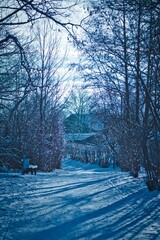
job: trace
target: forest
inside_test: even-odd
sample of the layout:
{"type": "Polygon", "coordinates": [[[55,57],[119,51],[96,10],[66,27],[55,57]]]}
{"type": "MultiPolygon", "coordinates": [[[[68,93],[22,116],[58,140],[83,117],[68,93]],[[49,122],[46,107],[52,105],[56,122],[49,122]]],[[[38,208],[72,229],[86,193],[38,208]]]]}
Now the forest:
{"type": "Polygon", "coordinates": [[[13,171],[21,168],[21,159],[26,155],[43,171],[48,172],[61,167],[61,163],[65,150],[65,143],[64,136],[65,132],[64,121],[66,112],[82,114],[96,114],[104,125],[103,133],[106,137],[104,144],[109,147],[112,155],[122,170],[130,172],[136,178],[141,166],[145,169],[147,176],[146,184],[152,190],[159,188],[160,168],[160,4],[158,0],[96,0],[55,1],[49,0],[44,1],[38,0],[5,0],[0,2],[0,111],[0,166],[13,171]],[[67,35],[68,42],[79,54],[79,61],[73,59],[67,67],[71,69],[70,78],[62,71],[62,66],[66,66],[65,61],[68,53],[60,54],[62,48],[60,36],[64,31],[67,35]],[[74,71],[76,71],[77,81],[81,81],[81,89],[77,90],[64,87],[64,83],[72,80],[74,71]],[[79,100],[78,105],[74,104],[79,100]],[[66,92],[71,93],[66,96],[66,92]]]}

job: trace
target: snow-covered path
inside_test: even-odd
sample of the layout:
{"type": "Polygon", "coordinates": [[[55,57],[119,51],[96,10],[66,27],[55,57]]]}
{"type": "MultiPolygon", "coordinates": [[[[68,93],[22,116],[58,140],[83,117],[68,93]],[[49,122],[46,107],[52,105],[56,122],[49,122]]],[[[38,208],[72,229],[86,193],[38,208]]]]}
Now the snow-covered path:
{"type": "Polygon", "coordinates": [[[63,165],[63,169],[49,174],[39,173],[36,176],[15,174],[0,174],[1,185],[0,186],[0,240],[74,240],[79,239],[90,240],[94,239],[109,240],[123,240],[136,239],[146,240],[150,239],[155,240],[160,240],[160,192],[156,191],[152,192],[148,192],[143,179],[144,178],[134,179],[126,173],[111,169],[103,169],[93,165],[92,166],[70,160],[64,160],[63,165]]]}

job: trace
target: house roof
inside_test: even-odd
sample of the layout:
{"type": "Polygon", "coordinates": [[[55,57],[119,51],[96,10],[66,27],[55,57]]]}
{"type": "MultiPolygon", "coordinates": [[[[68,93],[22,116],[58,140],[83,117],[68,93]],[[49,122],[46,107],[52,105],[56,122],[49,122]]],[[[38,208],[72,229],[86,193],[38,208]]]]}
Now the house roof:
{"type": "Polygon", "coordinates": [[[92,136],[95,136],[97,134],[95,133],[67,133],[69,134],[65,134],[65,139],[68,141],[80,141],[85,140],[92,136]]]}

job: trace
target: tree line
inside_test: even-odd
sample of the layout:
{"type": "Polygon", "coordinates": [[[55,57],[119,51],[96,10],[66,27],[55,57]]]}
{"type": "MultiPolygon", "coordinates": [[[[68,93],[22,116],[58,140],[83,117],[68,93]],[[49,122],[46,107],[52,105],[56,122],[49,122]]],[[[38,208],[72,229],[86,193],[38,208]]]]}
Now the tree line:
{"type": "Polygon", "coordinates": [[[56,167],[60,167],[63,151],[63,126],[61,114],[63,107],[60,100],[61,96],[60,87],[64,77],[57,74],[64,60],[59,58],[59,44],[58,33],[62,28],[67,31],[78,49],[82,54],[80,63],[77,67],[79,73],[85,82],[85,86],[90,88],[92,97],[91,111],[99,115],[103,120],[105,128],[102,133],[106,136],[106,143],[110,148],[115,159],[122,169],[129,171],[136,177],[141,165],[145,167],[149,181],[158,178],[160,174],[160,73],[160,5],[158,0],[138,0],[134,1],[128,0],[94,1],[90,0],[83,4],[86,14],[84,19],[78,24],[69,20],[76,6],[82,7],[81,1],[70,2],[66,1],[14,0],[0,2],[0,9],[1,14],[0,21],[0,126],[0,159],[1,163],[13,168],[20,165],[20,160],[24,154],[29,155],[32,160],[44,170],[49,171],[56,167]]]}
{"type": "Polygon", "coordinates": [[[160,175],[160,16],[160,5],[158,1],[149,0],[145,1],[141,0],[132,1],[128,0],[118,0],[106,1],[101,0],[97,1],[89,1],[87,9],[89,16],[85,21],[85,33],[75,39],[75,43],[83,54],[81,62],[78,66],[78,70],[81,72],[87,86],[91,88],[95,93],[92,110],[100,114],[103,118],[105,126],[104,132],[108,140],[105,144],[109,144],[117,160],[117,162],[123,169],[132,172],[133,176],[138,176],[138,172],[142,164],[145,168],[149,182],[154,179],[157,185],[157,179],[160,175]]]}
{"type": "Polygon", "coordinates": [[[0,165],[12,169],[16,169],[21,167],[21,158],[28,156],[32,164],[37,164],[40,169],[46,171],[50,171],[61,166],[61,161],[63,153],[63,127],[61,115],[63,107],[60,100],[62,93],[60,92],[62,83],[63,76],[58,73],[63,64],[64,58],[59,56],[60,48],[60,40],[58,36],[59,29],[64,29],[72,36],[71,29],[74,25],[68,20],[72,9],[77,5],[77,1],[71,3],[59,1],[11,0],[5,0],[0,2],[0,127],[0,165]]]}

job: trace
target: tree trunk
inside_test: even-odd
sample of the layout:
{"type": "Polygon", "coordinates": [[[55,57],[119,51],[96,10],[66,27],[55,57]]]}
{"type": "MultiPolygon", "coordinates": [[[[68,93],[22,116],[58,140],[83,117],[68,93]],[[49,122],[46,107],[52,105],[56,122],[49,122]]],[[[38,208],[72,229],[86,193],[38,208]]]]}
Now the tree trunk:
{"type": "Polygon", "coordinates": [[[123,31],[124,45],[124,49],[123,47],[124,53],[124,60],[125,76],[125,115],[127,122],[129,122],[130,116],[130,106],[129,91],[129,87],[128,70],[128,64],[127,47],[127,43],[126,26],[126,16],[125,1],[123,1],[123,31]]]}
{"type": "Polygon", "coordinates": [[[139,94],[140,96],[139,89],[140,73],[140,46],[141,30],[141,1],[139,1],[138,8],[139,8],[138,11],[138,18],[137,35],[137,43],[136,60],[136,73],[137,71],[136,76],[136,123],[138,124],[140,123],[139,114],[139,94]]]}

